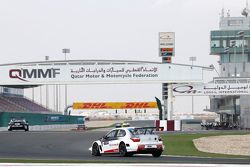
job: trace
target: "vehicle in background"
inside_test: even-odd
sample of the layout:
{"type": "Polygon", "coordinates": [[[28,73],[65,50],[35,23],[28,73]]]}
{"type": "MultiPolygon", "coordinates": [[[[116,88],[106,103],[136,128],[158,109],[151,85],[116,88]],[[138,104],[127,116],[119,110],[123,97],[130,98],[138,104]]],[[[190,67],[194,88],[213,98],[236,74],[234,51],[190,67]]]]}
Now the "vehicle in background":
{"type": "Polygon", "coordinates": [[[122,123],[116,123],[115,126],[115,128],[121,128],[122,127],[122,123]]]}
{"type": "Polygon", "coordinates": [[[130,123],[124,122],[122,125],[122,127],[130,127],[130,123]]]}
{"type": "Polygon", "coordinates": [[[28,122],[24,119],[11,119],[8,125],[8,131],[17,130],[22,130],[29,131],[29,126],[28,122]]]}
{"type": "Polygon", "coordinates": [[[154,132],[155,127],[144,127],[140,128],[130,127],[124,127],[120,128],[117,128],[112,130],[100,139],[93,142],[91,147],[92,155],[95,156],[99,156],[106,153],[116,153],[121,155],[119,156],[132,156],[135,154],[152,154],[152,156],[156,157],[160,157],[164,149],[164,147],[162,139],[157,135],[154,132]]]}
{"type": "Polygon", "coordinates": [[[123,123],[117,123],[115,124],[115,128],[128,127],[130,127],[130,123],[125,122],[123,123]]]}
{"type": "Polygon", "coordinates": [[[239,125],[235,124],[230,124],[227,122],[204,122],[206,123],[201,123],[202,130],[203,129],[207,129],[205,130],[214,129],[219,130],[234,129],[238,129],[239,125]]]}

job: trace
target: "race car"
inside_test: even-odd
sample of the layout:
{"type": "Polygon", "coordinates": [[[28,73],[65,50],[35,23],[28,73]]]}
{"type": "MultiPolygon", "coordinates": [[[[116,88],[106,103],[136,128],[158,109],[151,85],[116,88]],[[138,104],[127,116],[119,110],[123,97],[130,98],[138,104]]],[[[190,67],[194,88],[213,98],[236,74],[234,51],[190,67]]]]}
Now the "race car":
{"type": "Polygon", "coordinates": [[[29,131],[29,126],[28,122],[24,119],[11,119],[8,125],[8,131],[17,130],[22,130],[29,131]]]}
{"type": "Polygon", "coordinates": [[[116,153],[121,155],[119,156],[132,156],[135,154],[152,154],[153,157],[160,157],[164,149],[164,147],[162,139],[157,135],[154,132],[155,127],[143,127],[139,128],[133,127],[123,127],[121,128],[117,128],[112,130],[100,139],[92,143],[91,150],[93,156],[101,156],[102,154],[109,153],[116,153]]]}

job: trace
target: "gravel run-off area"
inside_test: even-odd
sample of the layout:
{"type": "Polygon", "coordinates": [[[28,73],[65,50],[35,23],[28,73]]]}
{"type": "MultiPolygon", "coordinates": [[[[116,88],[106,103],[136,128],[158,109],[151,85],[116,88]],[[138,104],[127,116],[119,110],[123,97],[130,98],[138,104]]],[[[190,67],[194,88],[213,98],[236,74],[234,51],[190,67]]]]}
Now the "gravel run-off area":
{"type": "Polygon", "coordinates": [[[198,139],[194,139],[193,142],[195,146],[199,151],[213,153],[225,154],[238,155],[245,155],[250,156],[250,136],[249,134],[247,135],[229,135],[217,136],[203,137],[198,139]]]}

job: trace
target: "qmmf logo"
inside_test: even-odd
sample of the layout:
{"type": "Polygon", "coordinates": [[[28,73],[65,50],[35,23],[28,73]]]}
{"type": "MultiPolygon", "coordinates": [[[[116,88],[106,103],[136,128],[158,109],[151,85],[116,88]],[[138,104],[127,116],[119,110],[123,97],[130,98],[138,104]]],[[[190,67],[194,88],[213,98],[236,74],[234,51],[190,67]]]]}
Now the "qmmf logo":
{"type": "Polygon", "coordinates": [[[56,78],[56,75],[59,74],[60,74],[60,69],[56,68],[46,69],[25,69],[21,68],[23,69],[10,69],[9,72],[9,76],[10,78],[14,78],[18,79],[22,81],[29,81],[26,79],[30,79],[51,78],[56,78]]]}

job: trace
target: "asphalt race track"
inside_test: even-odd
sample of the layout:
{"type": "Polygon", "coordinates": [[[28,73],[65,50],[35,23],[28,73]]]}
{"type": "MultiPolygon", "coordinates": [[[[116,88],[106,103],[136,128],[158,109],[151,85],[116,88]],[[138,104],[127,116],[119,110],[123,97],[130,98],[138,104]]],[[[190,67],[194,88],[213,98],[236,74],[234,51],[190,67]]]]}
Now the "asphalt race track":
{"type": "Polygon", "coordinates": [[[16,159],[39,159],[62,160],[80,160],[91,161],[98,162],[96,161],[119,162],[117,163],[126,162],[146,162],[169,163],[183,163],[216,164],[250,164],[250,159],[236,159],[214,158],[181,157],[169,156],[164,156],[157,158],[147,155],[136,155],[133,157],[120,157],[117,155],[104,155],[100,157],[93,157],[90,152],[89,148],[92,142],[97,139],[104,135],[107,132],[101,131],[96,131],[78,132],[74,131],[64,132],[30,132],[16,131],[14,132],[0,132],[0,158],[3,159],[13,158],[16,159]]]}

